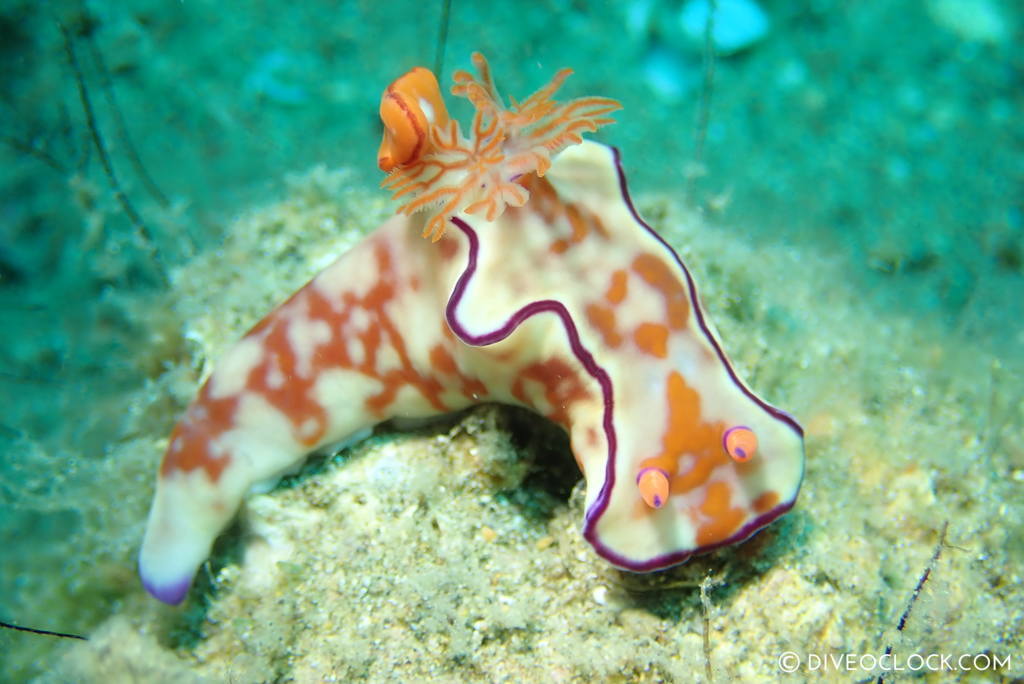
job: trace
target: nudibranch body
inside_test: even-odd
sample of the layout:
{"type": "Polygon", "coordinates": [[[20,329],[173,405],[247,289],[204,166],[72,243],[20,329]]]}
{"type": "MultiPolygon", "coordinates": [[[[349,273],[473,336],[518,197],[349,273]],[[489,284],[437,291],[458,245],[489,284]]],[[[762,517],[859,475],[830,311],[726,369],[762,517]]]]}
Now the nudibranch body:
{"type": "Polygon", "coordinates": [[[296,467],[310,452],[342,440],[390,417],[430,417],[487,401],[522,405],[566,428],[587,485],[583,534],[601,556],[623,569],[648,572],[682,562],[689,556],[744,539],[791,508],[801,483],[804,459],[802,430],[791,417],[760,399],[739,380],[700,305],[693,279],[677,255],[634,211],[615,149],[579,139],[579,131],[595,129],[617,105],[600,97],[555,104],[550,98],[567,73],[518,106],[502,109],[482,57],[474,57],[483,80],[457,73],[455,90],[479,108],[472,138],[464,138],[427,87],[404,92],[401,79],[390,89],[407,124],[388,122],[381,157],[393,169],[385,184],[395,189],[411,188],[412,204],[438,190],[441,194],[390,219],[255,326],[225,354],[170,437],[140,557],[140,574],[149,593],[168,603],[181,602],[214,541],[252,487],[296,467]],[[424,98],[432,111],[413,111],[424,98]]]}

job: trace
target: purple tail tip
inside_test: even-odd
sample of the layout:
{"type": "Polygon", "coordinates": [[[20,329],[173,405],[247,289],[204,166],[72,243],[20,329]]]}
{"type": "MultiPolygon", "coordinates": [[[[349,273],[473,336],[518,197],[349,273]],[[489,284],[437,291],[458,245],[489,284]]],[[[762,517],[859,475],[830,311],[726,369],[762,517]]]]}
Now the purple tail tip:
{"type": "Polygon", "coordinates": [[[147,592],[155,598],[164,603],[170,605],[178,605],[184,600],[191,586],[191,578],[186,578],[178,582],[167,584],[156,584],[148,581],[146,577],[142,575],[142,583],[147,592]]]}

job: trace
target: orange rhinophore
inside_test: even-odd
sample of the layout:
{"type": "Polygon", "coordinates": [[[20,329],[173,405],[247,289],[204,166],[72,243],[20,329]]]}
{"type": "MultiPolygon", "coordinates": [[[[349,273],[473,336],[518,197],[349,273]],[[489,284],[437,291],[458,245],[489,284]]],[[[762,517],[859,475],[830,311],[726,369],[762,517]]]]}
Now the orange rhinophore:
{"type": "Polygon", "coordinates": [[[428,69],[416,67],[394,81],[381,95],[380,116],[385,129],[378,155],[378,166],[388,173],[398,166],[406,165],[417,160],[430,149],[430,130],[433,125],[443,128],[448,125],[448,114],[434,74],[428,69]]]}
{"type": "Polygon", "coordinates": [[[659,509],[667,501],[669,493],[669,484],[668,475],[663,469],[652,467],[646,467],[641,470],[637,477],[637,485],[643,499],[648,506],[654,509],[659,509]]]}
{"type": "Polygon", "coordinates": [[[437,90],[437,81],[430,71],[419,66],[390,84],[382,97],[381,114],[385,130],[378,161],[381,169],[391,172],[381,186],[393,191],[395,199],[405,199],[398,211],[407,215],[430,208],[422,235],[436,241],[443,235],[449,218],[460,212],[482,216],[492,222],[508,207],[522,207],[531,195],[520,179],[533,172],[541,178],[550,166],[552,157],[567,146],[582,142],[582,134],[614,121],[604,116],[622,107],[615,99],[589,96],[558,104],[552,97],[572,71],[561,69],[548,84],[523,101],[505,106],[494,84],[487,61],[480,53],[473,53],[472,60],[480,79],[465,71],[455,72],[452,94],[467,98],[476,109],[469,138],[464,136],[457,121],[449,120],[437,90]]]}
{"type": "Polygon", "coordinates": [[[734,426],[726,431],[723,436],[723,445],[726,451],[732,459],[738,462],[745,462],[751,459],[754,455],[757,449],[758,444],[756,434],[749,428],[745,426],[734,426]]]}

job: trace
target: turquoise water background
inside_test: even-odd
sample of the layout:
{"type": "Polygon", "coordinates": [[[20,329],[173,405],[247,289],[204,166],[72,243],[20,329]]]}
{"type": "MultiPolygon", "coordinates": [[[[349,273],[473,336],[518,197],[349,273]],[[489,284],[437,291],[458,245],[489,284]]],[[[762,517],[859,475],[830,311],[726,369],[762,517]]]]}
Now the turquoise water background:
{"type": "MultiPolygon", "coordinates": [[[[167,341],[132,314],[159,308],[167,272],[199,253],[217,250],[231,217],[284,194],[283,176],[320,164],[351,169],[353,183],[376,188],[379,92],[394,78],[415,65],[435,66],[443,4],[436,2],[123,2],[7,2],[0,9],[0,115],[3,121],[0,179],[0,598],[0,621],[85,633],[117,608],[119,586],[135,581],[129,555],[140,528],[109,529],[118,506],[106,518],[78,501],[80,482],[119,478],[111,497],[128,482],[149,488],[151,472],[122,473],[107,447],[125,437],[126,393],[148,383],[162,370],[167,341]],[[133,223],[102,161],[96,133],[124,198],[140,219],[133,223]],[[111,536],[109,547],[79,555],[78,539],[102,539],[111,536]],[[82,568],[104,566],[104,582],[82,568]]],[[[445,45],[441,85],[478,50],[488,56],[502,93],[527,94],[564,66],[575,69],[562,96],[600,95],[618,98],[624,107],[596,138],[620,148],[633,192],[669,196],[701,211],[712,225],[741,234],[753,245],[794,245],[829,255],[840,265],[821,289],[855,290],[880,316],[919,320],[966,341],[1010,372],[1024,366],[1024,62],[1020,5],[992,0],[761,2],[770,23],[764,36],[733,54],[718,56],[709,83],[704,45],[682,29],[680,1],[495,3],[487,9],[453,0],[445,45]],[[701,97],[711,97],[706,132],[699,126],[701,97]]],[[[19,649],[31,637],[0,630],[0,649],[19,649]]]]}

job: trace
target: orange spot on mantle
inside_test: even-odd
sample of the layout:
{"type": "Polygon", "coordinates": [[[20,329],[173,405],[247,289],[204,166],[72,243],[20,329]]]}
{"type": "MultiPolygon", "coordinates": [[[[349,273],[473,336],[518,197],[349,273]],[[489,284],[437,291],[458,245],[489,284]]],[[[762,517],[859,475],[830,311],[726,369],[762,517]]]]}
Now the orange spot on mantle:
{"type": "Polygon", "coordinates": [[[638,326],[634,332],[634,340],[638,347],[644,352],[659,359],[663,359],[667,358],[667,343],[669,331],[667,327],[661,324],[643,323],[638,326]]]}
{"type": "Polygon", "coordinates": [[[627,289],[628,273],[622,269],[617,269],[612,273],[611,282],[605,294],[605,299],[611,304],[616,305],[622,303],[627,295],[627,289]]]}
{"type": "Polygon", "coordinates": [[[622,342],[622,338],[616,329],[616,317],[615,312],[612,308],[604,306],[600,304],[588,304],[585,311],[588,322],[600,333],[606,346],[614,349],[620,346],[622,342]]]}
{"type": "Polygon", "coordinates": [[[449,260],[454,257],[458,249],[458,243],[457,239],[445,235],[439,240],[438,245],[441,255],[444,260],[449,260]]]}
{"type": "Polygon", "coordinates": [[[780,498],[778,493],[774,491],[767,491],[760,495],[752,502],[752,506],[755,511],[760,514],[765,513],[775,507],[779,502],[780,498]]]}
{"type": "Polygon", "coordinates": [[[667,321],[670,328],[677,330],[684,328],[687,322],[689,314],[689,303],[686,290],[672,270],[660,259],[652,254],[645,253],[637,256],[632,263],[633,270],[648,284],[661,293],[665,301],[667,321]]]}
{"type": "Polygon", "coordinates": [[[697,533],[697,543],[702,546],[706,546],[724,541],[739,528],[745,517],[744,510],[730,505],[731,491],[729,485],[724,482],[714,482],[708,485],[705,499],[699,509],[708,519],[699,526],[697,533]]]}

